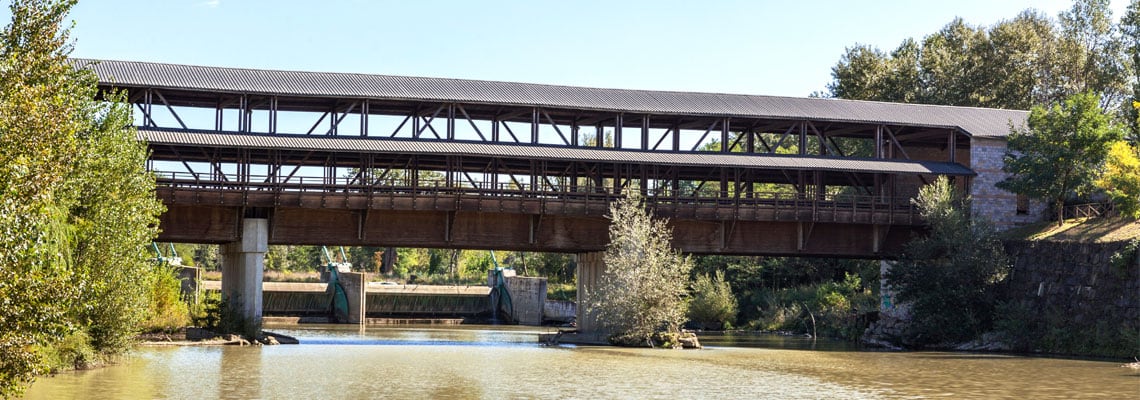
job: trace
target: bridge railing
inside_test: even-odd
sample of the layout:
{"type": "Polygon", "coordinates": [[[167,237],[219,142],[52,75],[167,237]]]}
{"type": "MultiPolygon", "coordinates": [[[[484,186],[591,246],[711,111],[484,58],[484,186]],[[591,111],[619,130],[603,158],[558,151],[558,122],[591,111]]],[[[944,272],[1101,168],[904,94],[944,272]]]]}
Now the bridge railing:
{"type": "MultiPolygon", "coordinates": [[[[298,176],[291,177],[219,175],[156,171],[158,187],[180,190],[314,194],[375,195],[421,198],[426,197],[443,198],[476,197],[532,199],[555,199],[560,201],[593,202],[610,202],[623,197],[628,188],[618,189],[608,185],[597,185],[592,182],[522,182],[490,182],[467,179],[450,181],[433,179],[414,180],[409,178],[373,179],[371,183],[363,183],[361,179],[339,177],[334,179],[298,176]]],[[[898,214],[917,221],[917,211],[909,198],[833,193],[763,191],[727,191],[705,192],[697,190],[680,191],[667,186],[643,189],[647,205],[655,207],[736,208],[747,207],[772,209],[778,211],[811,211],[813,215],[823,212],[833,213],[852,211],[898,214]]]]}

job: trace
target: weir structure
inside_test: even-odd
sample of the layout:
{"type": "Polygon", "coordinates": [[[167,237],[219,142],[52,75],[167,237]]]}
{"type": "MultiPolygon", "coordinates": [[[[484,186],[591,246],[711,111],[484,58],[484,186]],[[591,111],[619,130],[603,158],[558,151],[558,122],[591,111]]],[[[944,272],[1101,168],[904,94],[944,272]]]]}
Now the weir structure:
{"type": "MultiPolygon", "coordinates": [[[[148,167],[157,175],[157,195],[168,207],[161,219],[160,241],[226,244],[225,287],[245,299],[260,298],[260,260],[268,243],[521,250],[580,253],[579,284],[588,284],[604,270],[598,255],[608,241],[608,204],[636,189],[654,215],[670,219],[676,249],[692,253],[890,258],[923,225],[911,200],[923,184],[943,175],[971,193],[988,193],[999,178],[992,168],[980,175],[974,144],[998,141],[1027,119],[1024,111],[918,105],[828,99],[588,88],[504,82],[357,74],[242,69],[138,62],[76,59],[77,67],[94,69],[104,90],[122,90],[135,108],[139,139],[150,144],[148,167]]],[[[260,316],[254,301],[245,311],[252,320],[260,316]]]]}

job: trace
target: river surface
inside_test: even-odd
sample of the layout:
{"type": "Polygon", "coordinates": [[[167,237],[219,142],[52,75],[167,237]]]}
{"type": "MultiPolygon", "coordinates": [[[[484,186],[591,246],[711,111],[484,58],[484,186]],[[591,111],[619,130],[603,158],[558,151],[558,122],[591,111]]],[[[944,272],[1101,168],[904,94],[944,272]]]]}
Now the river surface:
{"type": "Polygon", "coordinates": [[[293,326],[272,330],[300,338],[301,345],[253,347],[141,347],[120,365],[41,378],[26,393],[29,399],[124,399],[177,398],[290,399],[305,398],[484,399],[517,398],[588,399],[629,398],[688,399],[692,398],[851,399],[901,398],[1140,399],[1140,375],[1115,362],[936,352],[867,352],[836,342],[762,335],[702,335],[705,350],[670,350],[575,346],[545,347],[536,343],[536,335],[551,329],[495,326],[417,326],[389,327],[293,326]]]}

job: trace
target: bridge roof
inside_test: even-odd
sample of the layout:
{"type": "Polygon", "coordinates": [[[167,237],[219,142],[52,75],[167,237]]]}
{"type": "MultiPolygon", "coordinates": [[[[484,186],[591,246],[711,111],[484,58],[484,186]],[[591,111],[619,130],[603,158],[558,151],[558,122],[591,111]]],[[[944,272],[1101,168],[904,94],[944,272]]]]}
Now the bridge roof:
{"type": "Polygon", "coordinates": [[[491,105],[540,107],[573,110],[619,112],[641,114],[822,121],[960,129],[970,135],[980,137],[1004,137],[1009,133],[1011,124],[1016,127],[1023,126],[1028,115],[1027,111],[830,99],[687,92],[596,88],[493,81],[364,74],[249,69],[125,61],[74,59],[78,65],[87,65],[96,72],[103,84],[126,88],[160,88],[187,91],[329,98],[360,98],[401,101],[454,102],[491,105]]]}
{"type": "Polygon", "coordinates": [[[762,154],[622,150],[546,145],[496,143],[469,141],[314,136],[279,134],[222,133],[209,131],[139,128],[138,136],[152,145],[212,147],[307,151],[324,151],[338,153],[416,154],[438,156],[456,155],[570,161],[606,162],[704,167],[730,167],[784,170],[815,170],[868,173],[960,175],[965,176],[976,175],[972,170],[958,163],[944,162],[762,154]]]}

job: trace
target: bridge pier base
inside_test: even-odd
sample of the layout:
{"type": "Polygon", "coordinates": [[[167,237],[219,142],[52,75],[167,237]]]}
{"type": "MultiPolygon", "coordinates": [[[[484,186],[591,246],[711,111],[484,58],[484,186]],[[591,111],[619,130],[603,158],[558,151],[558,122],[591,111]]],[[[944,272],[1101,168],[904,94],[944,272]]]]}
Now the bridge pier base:
{"type": "Polygon", "coordinates": [[[242,229],[240,241],[222,245],[222,296],[236,320],[241,322],[242,333],[248,336],[256,336],[260,333],[262,318],[262,289],[264,262],[264,256],[268,249],[268,220],[260,218],[248,218],[242,220],[242,229]]]}
{"type": "Polygon", "coordinates": [[[367,284],[369,280],[367,273],[344,272],[339,275],[340,282],[344,288],[347,298],[348,313],[346,323],[355,324],[364,324],[366,321],[366,294],[367,284]]]}
{"type": "Polygon", "coordinates": [[[585,333],[594,333],[598,328],[597,316],[590,304],[592,300],[590,295],[596,292],[600,277],[605,270],[604,252],[577,253],[577,309],[576,322],[578,331],[585,333]]]}

